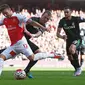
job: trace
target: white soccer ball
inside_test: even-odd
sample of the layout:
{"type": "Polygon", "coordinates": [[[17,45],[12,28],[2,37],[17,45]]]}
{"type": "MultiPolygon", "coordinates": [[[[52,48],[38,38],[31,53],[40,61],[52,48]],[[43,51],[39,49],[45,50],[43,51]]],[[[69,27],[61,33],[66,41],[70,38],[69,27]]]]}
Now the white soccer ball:
{"type": "Polygon", "coordinates": [[[15,79],[19,80],[24,79],[26,78],[26,74],[24,70],[20,69],[17,69],[14,74],[15,79]]]}

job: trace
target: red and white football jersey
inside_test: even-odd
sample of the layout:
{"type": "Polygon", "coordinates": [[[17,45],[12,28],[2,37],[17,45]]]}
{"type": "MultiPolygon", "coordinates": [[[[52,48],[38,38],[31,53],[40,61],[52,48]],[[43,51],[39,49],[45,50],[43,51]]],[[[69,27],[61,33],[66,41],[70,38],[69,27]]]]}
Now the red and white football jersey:
{"type": "Polygon", "coordinates": [[[13,17],[8,18],[4,18],[4,19],[0,21],[0,24],[4,24],[6,27],[8,31],[9,36],[11,41],[11,45],[15,44],[15,43],[23,37],[24,33],[23,32],[24,30],[22,26],[22,23],[26,23],[28,19],[29,18],[27,18],[24,16],[20,14],[16,13],[15,13],[11,16],[13,17]]]}

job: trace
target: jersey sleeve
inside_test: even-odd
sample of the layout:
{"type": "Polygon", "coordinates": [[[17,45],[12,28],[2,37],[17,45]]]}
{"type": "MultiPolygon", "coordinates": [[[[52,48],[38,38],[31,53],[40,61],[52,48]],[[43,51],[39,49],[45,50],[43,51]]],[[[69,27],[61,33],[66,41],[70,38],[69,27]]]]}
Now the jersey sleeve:
{"type": "Polygon", "coordinates": [[[77,17],[77,20],[80,22],[78,23],[85,22],[85,18],[81,17],[77,17]]]}
{"type": "Polygon", "coordinates": [[[22,23],[25,23],[29,20],[27,19],[32,20],[27,17],[21,14],[17,14],[17,15],[18,20],[22,23]]]}
{"type": "Polygon", "coordinates": [[[3,25],[3,22],[4,18],[0,19],[0,25],[3,25]]]}
{"type": "Polygon", "coordinates": [[[63,27],[63,23],[62,18],[59,23],[58,28],[62,28],[63,27]]]}
{"type": "Polygon", "coordinates": [[[36,20],[36,17],[32,17],[29,19],[36,20]]]}

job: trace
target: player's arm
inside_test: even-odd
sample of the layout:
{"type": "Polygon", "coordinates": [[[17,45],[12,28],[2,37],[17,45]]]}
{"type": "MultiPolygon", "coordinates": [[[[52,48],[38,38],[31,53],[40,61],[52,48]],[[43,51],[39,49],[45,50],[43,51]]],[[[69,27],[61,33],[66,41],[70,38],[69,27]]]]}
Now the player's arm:
{"type": "Polygon", "coordinates": [[[31,19],[29,19],[23,15],[19,14],[17,14],[18,20],[19,18],[20,23],[24,23],[23,22],[27,24],[29,24],[33,26],[35,26],[39,28],[43,28],[41,29],[46,30],[48,31],[48,29],[42,25],[35,21],[30,18],[31,19]]]}
{"type": "Polygon", "coordinates": [[[26,25],[24,23],[24,31],[28,36],[36,38],[40,36],[42,33],[43,32],[39,31],[35,34],[30,33],[26,28],[26,25]]]}
{"type": "Polygon", "coordinates": [[[65,40],[66,42],[67,36],[68,35],[61,35],[61,32],[62,28],[58,28],[57,31],[56,36],[57,34],[57,37],[65,40]]]}
{"type": "Polygon", "coordinates": [[[32,35],[34,36],[32,37],[37,38],[41,35],[43,34],[41,33],[43,32],[39,31],[35,34],[32,35]]]}
{"type": "Polygon", "coordinates": [[[23,25],[24,30],[24,34],[25,32],[28,36],[32,37],[32,35],[26,28],[26,24],[23,25]]]}
{"type": "Polygon", "coordinates": [[[24,25],[24,31],[28,36],[36,38],[40,36],[41,35],[43,34],[41,33],[43,32],[39,31],[35,34],[30,33],[26,28],[26,25],[24,25]]]}
{"type": "Polygon", "coordinates": [[[67,39],[67,35],[61,35],[61,31],[63,28],[63,22],[64,21],[60,20],[57,30],[57,34],[56,32],[57,37],[65,40],[67,39]]]}
{"type": "Polygon", "coordinates": [[[49,29],[45,27],[39,23],[31,19],[28,19],[27,22],[27,24],[29,24],[33,26],[35,26],[42,29],[47,31],[49,29]]]}
{"type": "Polygon", "coordinates": [[[59,33],[61,33],[62,28],[57,28],[57,34],[56,32],[57,37],[63,39],[63,36],[59,33]]]}

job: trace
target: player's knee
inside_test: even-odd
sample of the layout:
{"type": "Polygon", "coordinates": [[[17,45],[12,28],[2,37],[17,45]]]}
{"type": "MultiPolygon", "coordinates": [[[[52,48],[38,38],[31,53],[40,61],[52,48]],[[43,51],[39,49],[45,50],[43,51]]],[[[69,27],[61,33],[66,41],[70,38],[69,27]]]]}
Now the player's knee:
{"type": "Polygon", "coordinates": [[[69,51],[71,54],[75,54],[76,50],[76,46],[73,44],[69,47],[69,51]]]}
{"type": "Polygon", "coordinates": [[[1,59],[6,60],[6,57],[2,54],[0,54],[0,58],[3,58],[1,59]]]}
{"type": "Polygon", "coordinates": [[[34,54],[41,52],[39,49],[35,51],[34,54]]]}
{"type": "Polygon", "coordinates": [[[76,50],[77,49],[71,48],[69,48],[69,52],[72,54],[75,54],[76,50]]]}
{"type": "Polygon", "coordinates": [[[75,54],[75,50],[72,49],[68,51],[72,54],[75,54]]]}
{"type": "Polygon", "coordinates": [[[34,53],[33,55],[31,55],[27,58],[31,61],[34,61],[34,53]]]}

